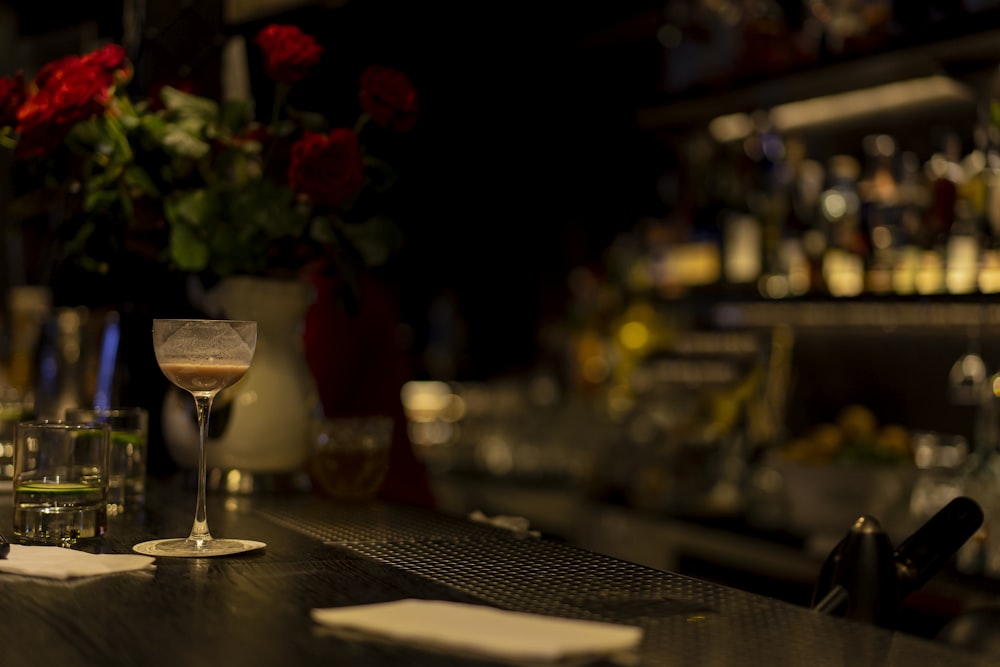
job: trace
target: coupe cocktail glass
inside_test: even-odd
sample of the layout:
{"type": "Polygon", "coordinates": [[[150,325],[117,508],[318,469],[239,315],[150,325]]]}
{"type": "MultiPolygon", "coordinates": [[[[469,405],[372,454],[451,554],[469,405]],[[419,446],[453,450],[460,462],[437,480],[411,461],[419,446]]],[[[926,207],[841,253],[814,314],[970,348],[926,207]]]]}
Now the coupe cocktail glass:
{"type": "Polygon", "coordinates": [[[197,500],[193,524],[188,537],[156,540],[135,545],[134,549],[142,553],[161,556],[200,557],[241,553],[266,546],[261,542],[241,539],[220,539],[212,537],[208,525],[206,504],[206,449],[209,421],[213,401],[218,392],[238,381],[249,368],[255,352],[258,323],[251,321],[180,319],[154,319],[152,332],[154,351],[160,369],[173,384],[191,394],[195,402],[200,434],[197,500]]]}

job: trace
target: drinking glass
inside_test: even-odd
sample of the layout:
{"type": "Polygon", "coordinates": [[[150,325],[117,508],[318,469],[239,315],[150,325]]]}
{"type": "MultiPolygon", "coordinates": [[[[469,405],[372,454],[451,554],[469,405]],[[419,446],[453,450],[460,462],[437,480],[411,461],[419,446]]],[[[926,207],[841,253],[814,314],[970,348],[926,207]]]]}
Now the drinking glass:
{"type": "Polygon", "coordinates": [[[131,509],[139,508],[144,505],[147,467],[148,411],[140,407],[90,408],[66,408],[65,418],[68,423],[108,423],[112,429],[109,453],[109,479],[108,516],[117,516],[131,509]]]}
{"type": "Polygon", "coordinates": [[[361,417],[327,417],[318,419],[312,424],[313,448],[307,467],[312,479],[326,495],[336,499],[348,501],[361,501],[374,498],[389,468],[390,450],[394,423],[390,416],[365,416],[361,417]]]}
{"type": "Polygon", "coordinates": [[[16,424],[27,419],[31,409],[31,401],[24,393],[15,388],[0,385],[0,482],[9,482],[13,479],[14,469],[14,437],[16,424]]]}
{"type": "Polygon", "coordinates": [[[217,539],[211,535],[208,524],[206,506],[206,449],[210,414],[214,398],[220,390],[235,383],[247,372],[254,355],[257,336],[257,323],[253,321],[184,319],[154,319],[152,332],[154,351],[160,369],[173,384],[191,393],[195,403],[200,431],[197,501],[193,523],[189,537],[154,540],[138,544],[133,547],[136,552],[157,556],[199,557],[235,554],[265,547],[265,543],[243,539],[217,539]]]}
{"type": "Polygon", "coordinates": [[[22,541],[70,546],[81,540],[102,537],[107,529],[107,503],[109,486],[108,457],[110,427],[105,424],[73,424],[52,420],[19,422],[15,428],[14,475],[13,484],[13,533],[22,541]]]}

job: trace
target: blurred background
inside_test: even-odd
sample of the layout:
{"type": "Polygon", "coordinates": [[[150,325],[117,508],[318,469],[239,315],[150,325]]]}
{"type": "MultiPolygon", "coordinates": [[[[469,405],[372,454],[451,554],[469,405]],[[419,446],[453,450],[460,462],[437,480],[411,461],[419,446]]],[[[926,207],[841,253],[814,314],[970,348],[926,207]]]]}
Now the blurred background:
{"type": "MultiPolygon", "coordinates": [[[[639,99],[657,92],[662,71],[655,34],[656,3],[599,3],[585,9],[568,2],[513,2],[481,7],[446,1],[247,2],[214,0],[204,3],[106,2],[53,15],[33,2],[3,2],[5,39],[4,72],[31,71],[59,53],[77,52],[89,42],[130,40],[137,63],[136,91],[183,80],[205,94],[219,91],[222,47],[230,36],[252,37],[266,22],[287,22],[306,27],[325,47],[319,76],[295,90],[296,101],[322,111],[354,106],[352,92],[361,69],[376,61],[408,72],[420,93],[422,111],[419,124],[393,158],[405,196],[406,251],[401,260],[407,321],[413,324],[413,349],[432,375],[481,376],[523,367],[535,361],[538,321],[562,315],[569,269],[597,261],[616,231],[633,226],[641,210],[657,209],[655,149],[637,133],[633,119],[639,99]],[[449,331],[448,311],[458,308],[465,332],[449,331]],[[427,320],[438,320],[433,333],[427,330],[427,320]],[[436,361],[423,358],[429,346],[436,361]]],[[[269,109],[270,88],[254,80],[258,109],[269,109]]],[[[260,58],[255,48],[248,48],[249,58],[260,58]]]]}
{"type": "MultiPolygon", "coordinates": [[[[401,395],[413,446],[432,477],[439,504],[450,511],[520,515],[553,536],[621,557],[806,602],[820,562],[860,512],[875,514],[897,542],[956,494],[972,495],[987,509],[987,524],[954,562],[947,583],[912,602],[909,630],[930,634],[949,614],[996,592],[1000,575],[996,379],[1000,359],[1000,1],[700,0],[466,3],[450,0],[87,2],[56,14],[37,1],[0,3],[0,74],[32,70],[52,58],[113,40],[125,44],[135,60],[137,91],[182,79],[203,94],[219,93],[225,46],[273,22],[295,23],[326,47],[319,74],[295,92],[297,103],[336,115],[364,67],[375,62],[408,72],[421,98],[419,123],[390,157],[400,175],[394,213],[405,233],[404,249],[378,273],[399,297],[396,343],[410,363],[401,395]]],[[[268,89],[251,79],[258,108],[268,108],[268,89]]],[[[7,256],[6,286],[19,283],[7,256]]]]}

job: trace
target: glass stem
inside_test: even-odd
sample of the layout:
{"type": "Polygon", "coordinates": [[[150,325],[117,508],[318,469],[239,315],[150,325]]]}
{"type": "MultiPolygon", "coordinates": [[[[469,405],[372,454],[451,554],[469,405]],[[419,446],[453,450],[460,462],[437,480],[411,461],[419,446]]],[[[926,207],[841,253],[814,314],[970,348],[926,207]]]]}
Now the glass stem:
{"type": "Polygon", "coordinates": [[[197,499],[195,513],[192,527],[188,540],[196,543],[199,548],[206,542],[213,539],[209,531],[207,519],[206,481],[207,473],[207,445],[209,420],[214,394],[210,395],[194,395],[196,409],[199,428],[199,454],[197,499]]]}

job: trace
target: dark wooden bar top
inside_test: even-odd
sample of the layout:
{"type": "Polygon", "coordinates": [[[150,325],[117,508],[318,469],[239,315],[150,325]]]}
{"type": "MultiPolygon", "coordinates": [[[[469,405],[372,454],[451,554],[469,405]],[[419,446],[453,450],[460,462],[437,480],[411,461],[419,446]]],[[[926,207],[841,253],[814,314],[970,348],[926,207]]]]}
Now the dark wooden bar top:
{"type": "MultiPolygon", "coordinates": [[[[406,645],[335,634],[310,620],[310,609],[386,601],[410,597],[470,602],[512,610],[641,626],[645,639],[631,665],[725,666],[730,665],[888,666],[945,665],[952,667],[995,664],[995,660],[923,639],[823,615],[784,602],[582,550],[548,538],[521,534],[468,519],[413,507],[380,503],[346,506],[309,494],[250,496],[209,495],[209,522],[214,535],[266,541],[265,550],[237,556],[200,559],[156,559],[156,570],[59,581],[0,574],[0,665],[7,667],[50,665],[96,666],[321,665],[488,665],[497,663],[406,645]]],[[[153,483],[145,509],[110,520],[108,535],[82,548],[94,552],[131,553],[131,545],[148,539],[186,535],[193,514],[194,492],[179,481],[153,483]]],[[[0,493],[0,528],[10,531],[10,496],[0,493]]]]}

